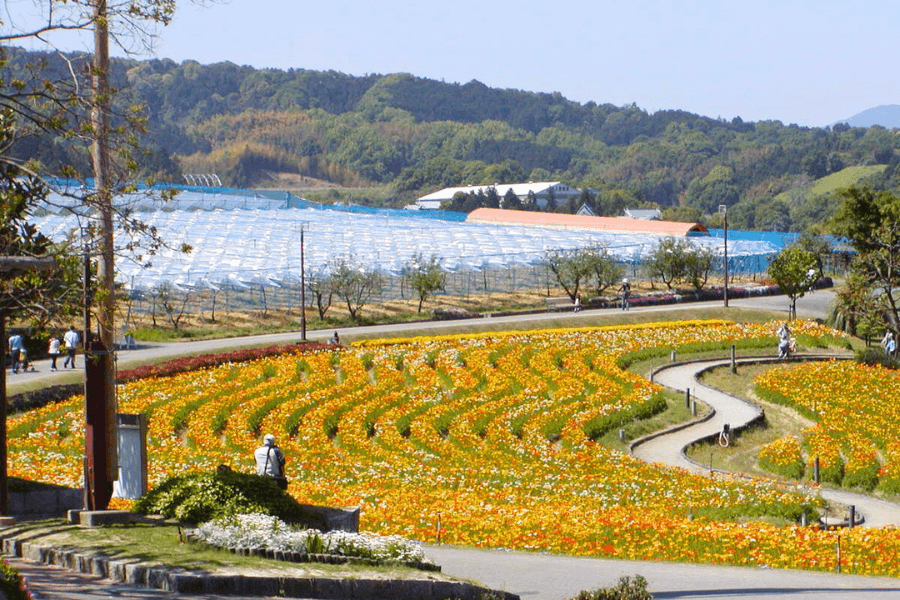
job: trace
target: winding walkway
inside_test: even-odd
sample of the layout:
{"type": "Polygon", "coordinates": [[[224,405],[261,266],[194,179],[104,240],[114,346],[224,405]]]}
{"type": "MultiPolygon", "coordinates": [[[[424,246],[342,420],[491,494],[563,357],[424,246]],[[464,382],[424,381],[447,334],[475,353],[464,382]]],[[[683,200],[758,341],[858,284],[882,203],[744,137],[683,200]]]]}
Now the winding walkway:
{"type": "MultiPolygon", "coordinates": [[[[755,404],[703,384],[697,379],[700,373],[713,367],[728,366],[731,360],[718,359],[707,361],[682,363],[664,367],[655,372],[653,381],[682,393],[689,389],[692,397],[709,405],[715,411],[709,418],[682,428],[674,428],[660,435],[639,440],[632,447],[632,455],[645,461],[680,467],[695,472],[710,473],[711,465],[697,463],[686,456],[685,449],[695,442],[718,435],[727,423],[732,430],[742,428],[763,417],[763,411],[755,404]]],[[[863,517],[863,526],[878,527],[889,525],[900,525],[900,505],[862,494],[819,487],[816,492],[824,499],[848,506],[855,506],[857,515],[863,517]]],[[[813,355],[797,357],[809,360],[834,357],[813,355]]],[[[737,364],[759,362],[761,359],[738,359],[737,364]]]]}

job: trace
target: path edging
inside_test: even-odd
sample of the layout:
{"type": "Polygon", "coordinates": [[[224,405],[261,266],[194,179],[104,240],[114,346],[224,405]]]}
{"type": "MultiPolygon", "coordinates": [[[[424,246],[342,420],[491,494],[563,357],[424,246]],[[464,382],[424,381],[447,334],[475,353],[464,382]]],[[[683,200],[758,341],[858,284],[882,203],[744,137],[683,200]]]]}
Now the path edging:
{"type": "Polygon", "coordinates": [[[63,550],[1,536],[3,553],[48,565],[58,566],[74,571],[110,579],[118,583],[152,588],[175,593],[257,596],[277,596],[299,598],[328,599],[377,600],[385,598],[434,600],[477,600],[486,595],[492,595],[503,600],[521,600],[517,595],[464,582],[423,580],[395,580],[300,577],[274,577],[239,575],[213,575],[166,567],[151,567],[135,561],[110,559],[104,555],[63,550]]]}

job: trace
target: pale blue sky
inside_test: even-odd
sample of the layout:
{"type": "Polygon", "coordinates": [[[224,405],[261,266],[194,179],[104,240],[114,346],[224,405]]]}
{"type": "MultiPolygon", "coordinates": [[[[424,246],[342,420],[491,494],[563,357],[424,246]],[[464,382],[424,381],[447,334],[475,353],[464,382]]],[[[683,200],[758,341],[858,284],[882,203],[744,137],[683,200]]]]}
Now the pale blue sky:
{"type": "Polygon", "coordinates": [[[900,55],[900,3],[887,0],[862,1],[750,0],[742,2],[715,0],[595,0],[518,1],[500,0],[387,0],[369,1],[231,0],[203,8],[182,0],[173,24],[161,30],[155,55],[180,61],[193,59],[205,64],[224,61],[261,68],[334,70],[350,74],[407,72],[417,76],[462,83],[475,79],[494,87],[561,93],[574,101],[636,105],[647,110],[680,109],[716,118],[771,119],[811,126],[826,125],[881,104],[900,104],[900,80],[897,76],[897,60],[900,55]]]}

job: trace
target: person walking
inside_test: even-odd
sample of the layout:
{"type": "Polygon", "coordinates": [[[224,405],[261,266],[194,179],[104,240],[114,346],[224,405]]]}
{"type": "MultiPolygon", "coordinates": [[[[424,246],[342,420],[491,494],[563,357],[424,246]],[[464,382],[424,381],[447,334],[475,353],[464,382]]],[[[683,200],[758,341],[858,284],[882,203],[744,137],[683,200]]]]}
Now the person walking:
{"type": "Polygon", "coordinates": [[[622,311],[629,311],[630,295],[630,285],[629,281],[626,277],[623,281],[619,291],[622,297],[622,311]]]}
{"type": "Polygon", "coordinates": [[[8,338],[8,351],[11,365],[12,373],[18,373],[20,358],[20,354],[24,347],[23,339],[21,335],[16,333],[12,335],[8,338]]]}
{"type": "Polygon", "coordinates": [[[50,371],[57,371],[57,360],[60,354],[61,341],[57,335],[51,333],[48,343],[48,351],[51,361],[50,371]]]}
{"type": "Polygon", "coordinates": [[[892,331],[888,329],[885,334],[881,342],[881,344],[884,350],[889,356],[893,356],[896,350],[896,340],[892,331]]]}
{"type": "Polygon", "coordinates": [[[75,361],[75,356],[78,345],[80,342],[80,337],[73,324],[72,324],[69,329],[65,334],[63,340],[65,344],[66,353],[66,357],[63,363],[63,369],[71,365],[72,370],[76,368],[75,361]]]}
{"type": "Polygon", "coordinates": [[[287,489],[288,482],[285,473],[285,457],[282,451],[277,445],[274,435],[270,434],[265,434],[263,445],[254,451],[257,468],[257,473],[261,476],[268,476],[273,478],[278,486],[283,490],[287,489]]]}

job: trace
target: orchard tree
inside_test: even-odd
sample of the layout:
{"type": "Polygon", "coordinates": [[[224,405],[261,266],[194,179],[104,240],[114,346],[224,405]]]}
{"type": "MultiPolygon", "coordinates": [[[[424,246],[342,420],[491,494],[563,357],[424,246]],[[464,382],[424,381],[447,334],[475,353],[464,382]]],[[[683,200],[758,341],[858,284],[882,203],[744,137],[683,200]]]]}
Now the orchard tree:
{"type": "Polygon", "coordinates": [[[686,282],[699,290],[706,284],[710,272],[714,263],[714,254],[708,249],[697,247],[685,238],[668,237],[660,241],[645,263],[651,278],[659,280],[666,284],[667,289],[672,289],[675,284],[686,282]]]}
{"type": "Polygon", "coordinates": [[[715,256],[710,248],[692,247],[686,252],[685,259],[685,278],[696,290],[700,290],[705,286],[708,281],[709,275],[715,262],[715,256]]]}
{"type": "Polygon", "coordinates": [[[386,281],[383,275],[359,263],[353,256],[340,258],[335,260],[331,275],[332,288],[336,296],[345,302],[350,316],[354,321],[358,321],[361,308],[369,301],[383,291],[386,281]]]}
{"type": "Polygon", "coordinates": [[[311,272],[306,275],[306,286],[314,298],[319,318],[324,320],[327,310],[331,307],[334,293],[334,284],[332,274],[324,268],[311,272]]]}
{"type": "Polygon", "coordinates": [[[672,289],[674,285],[685,278],[687,273],[687,256],[689,244],[684,238],[667,237],[661,240],[645,262],[651,279],[656,279],[664,283],[668,289],[672,289]]]}
{"type": "Polygon", "coordinates": [[[595,246],[587,249],[587,265],[595,287],[597,296],[601,296],[606,289],[618,283],[623,278],[625,270],[621,265],[617,264],[614,258],[610,254],[607,247],[601,246],[595,246]]]}
{"type": "Polygon", "coordinates": [[[789,319],[796,319],[796,301],[810,291],[818,278],[819,271],[817,262],[813,253],[795,245],[782,249],[771,261],[767,269],[768,274],[790,299],[789,319]]]}
{"type": "Polygon", "coordinates": [[[423,304],[427,298],[435,292],[444,290],[446,282],[446,274],[440,269],[440,262],[436,255],[432,255],[429,259],[425,259],[422,253],[418,251],[403,268],[401,275],[404,282],[416,291],[419,300],[417,312],[421,312],[423,304]]]}
{"type": "Polygon", "coordinates": [[[581,250],[553,250],[545,252],[545,261],[551,271],[559,284],[574,303],[579,294],[580,286],[593,274],[589,251],[581,250]]]}

